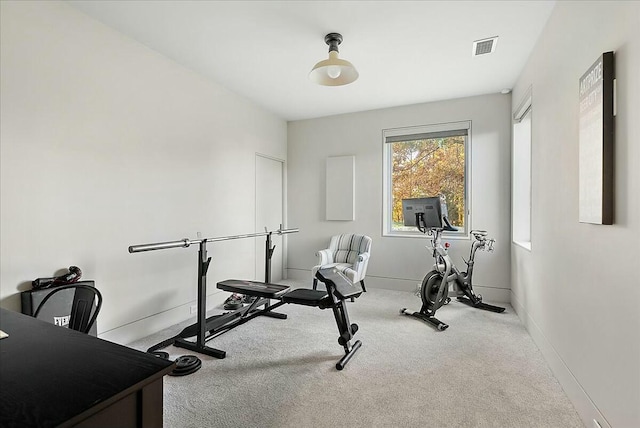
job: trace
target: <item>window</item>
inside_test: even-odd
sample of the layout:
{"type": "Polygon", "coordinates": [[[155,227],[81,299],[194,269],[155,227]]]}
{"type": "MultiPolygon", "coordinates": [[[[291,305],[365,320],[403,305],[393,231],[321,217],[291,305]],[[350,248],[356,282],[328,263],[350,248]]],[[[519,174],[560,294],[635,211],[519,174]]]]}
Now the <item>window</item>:
{"type": "Polygon", "coordinates": [[[419,234],[415,227],[405,227],[402,211],[402,199],[443,195],[446,199],[449,221],[460,230],[454,234],[466,234],[469,222],[468,190],[470,139],[471,121],[396,129],[383,130],[384,188],[383,235],[394,235],[403,236],[419,234]]]}
{"type": "Polygon", "coordinates": [[[532,113],[531,104],[531,94],[530,89],[514,114],[512,150],[512,238],[514,243],[530,250],[531,246],[531,117],[532,113]]]}

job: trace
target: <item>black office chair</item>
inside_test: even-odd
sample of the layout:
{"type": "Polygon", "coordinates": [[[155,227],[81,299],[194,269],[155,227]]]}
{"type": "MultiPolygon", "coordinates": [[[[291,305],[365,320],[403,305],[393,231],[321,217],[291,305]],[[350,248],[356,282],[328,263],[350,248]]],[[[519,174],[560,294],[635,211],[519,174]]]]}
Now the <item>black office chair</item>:
{"type": "Polygon", "coordinates": [[[56,294],[64,290],[71,289],[75,289],[70,314],[68,328],[85,333],[88,333],[96,320],[102,304],[102,294],[94,287],[83,284],[68,284],[70,285],[59,286],[52,288],[52,292],[47,295],[38,306],[33,315],[37,319],[44,305],[56,294]]]}

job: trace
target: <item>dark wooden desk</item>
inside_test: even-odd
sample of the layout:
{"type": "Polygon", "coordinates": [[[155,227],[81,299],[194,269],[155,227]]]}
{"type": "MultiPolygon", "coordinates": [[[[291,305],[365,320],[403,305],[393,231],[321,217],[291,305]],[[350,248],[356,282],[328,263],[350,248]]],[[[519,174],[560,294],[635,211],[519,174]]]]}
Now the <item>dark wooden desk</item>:
{"type": "Polygon", "coordinates": [[[25,315],[0,308],[0,329],[10,336],[0,340],[0,427],[66,427],[71,426],[90,427],[161,427],[163,419],[163,376],[173,369],[174,363],[155,356],[74,331],[52,325],[25,315]]]}

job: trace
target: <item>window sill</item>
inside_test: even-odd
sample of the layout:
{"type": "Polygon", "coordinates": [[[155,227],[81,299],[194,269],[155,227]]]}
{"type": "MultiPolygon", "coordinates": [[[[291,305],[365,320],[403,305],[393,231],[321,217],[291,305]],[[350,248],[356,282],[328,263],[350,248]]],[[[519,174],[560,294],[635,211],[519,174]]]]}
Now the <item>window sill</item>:
{"type": "MultiPolygon", "coordinates": [[[[421,232],[383,232],[382,237],[405,238],[430,238],[432,235],[420,233],[421,232]]],[[[442,239],[455,240],[470,240],[470,235],[467,233],[442,233],[442,239]]]]}

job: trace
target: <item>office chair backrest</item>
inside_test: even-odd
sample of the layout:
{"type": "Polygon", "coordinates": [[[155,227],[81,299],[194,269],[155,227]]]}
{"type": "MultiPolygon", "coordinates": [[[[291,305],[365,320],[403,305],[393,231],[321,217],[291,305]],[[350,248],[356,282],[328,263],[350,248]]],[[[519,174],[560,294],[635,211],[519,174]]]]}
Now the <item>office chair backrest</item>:
{"type": "Polygon", "coordinates": [[[102,294],[94,287],[82,284],[70,284],[56,287],[44,298],[35,311],[33,316],[37,318],[42,309],[50,298],[59,292],[69,289],[75,289],[74,297],[72,303],[68,328],[85,333],[88,333],[96,320],[102,304],[102,294]]]}

